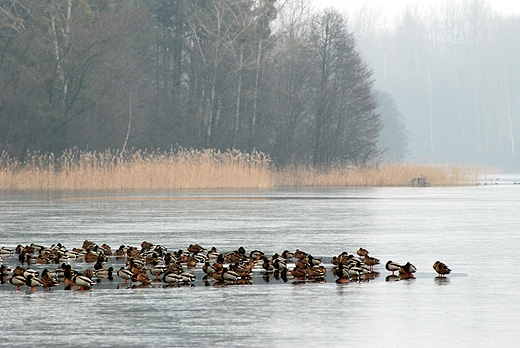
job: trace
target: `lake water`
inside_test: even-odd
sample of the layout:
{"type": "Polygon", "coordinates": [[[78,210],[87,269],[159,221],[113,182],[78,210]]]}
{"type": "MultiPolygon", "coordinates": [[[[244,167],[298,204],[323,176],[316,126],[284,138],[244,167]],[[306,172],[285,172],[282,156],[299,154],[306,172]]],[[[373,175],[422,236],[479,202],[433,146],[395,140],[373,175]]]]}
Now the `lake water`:
{"type": "MultiPolygon", "coordinates": [[[[0,246],[36,243],[48,246],[59,242],[69,248],[80,247],[85,239],[117,248],[121,244],[138,246],[144,240],[165,246],[172,251],[197,243],[208,248],[215,245],[222,253],[243,246],[248,250],[259,249],[270,255],[295,248],[326,258],[347,251],[354,254],[360,246],[367,249],[383,263],[374,268],[381,275],[370,281],[336,284],[330,274],[325,283],[295,284],[274,279],[266,283],[259,272],[251,285],[203,286],[200,270],[192,287],[155,287],[151,289],[127,289],[116,276],[113,282],[97,284],[91,291],[65,291],[57,287],[49,291],[39,288],[33,293],[26,286],[20,291],[10,284],[0,284],[0,307],[1,346],[210,346],[287,347],[316,346],[413,347],[516,347],[520,339],[520,278],[518,271],[520,260],[520,187],[512,177],[498,182],[473,187],[427,188],[294,189],[255,191],[52,193],[0,192],[0,246]],[[409,261],[418,268],[414,279],[389,282],[384,264],[389,259],[402,263],[409,261]],[[440,280],[431,266],[437,259],[445,262],[454,272],[440,280]]],[[[13,268],[17,263],[16,257],[3,256],[4,262],[13,268]]],[[[72,265],[79,270],[90,266],[78,261],[72,265]]]]}

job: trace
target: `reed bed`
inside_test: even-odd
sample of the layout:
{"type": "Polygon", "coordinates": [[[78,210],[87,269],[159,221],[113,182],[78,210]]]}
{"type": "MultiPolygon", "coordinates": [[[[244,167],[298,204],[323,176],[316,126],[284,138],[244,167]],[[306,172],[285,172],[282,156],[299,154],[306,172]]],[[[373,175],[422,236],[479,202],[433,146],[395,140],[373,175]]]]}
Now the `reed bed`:
{"type": "Polygon", "coordinates": [[[269,166],[271,159],[259,152],[247,154],[234,150],[223,152],[212,150],[193,150],[181,149],[166,151],[144,151],[124,152],[108,150],[104,152],[83,152],[75,150],[68,151],[58,158],[51,154],[30,153],[24,162],[17,161],[4,154],[0,160],[0,189],[9,190],[127,190],[160,189],[170,190],[181,189],[220,189],[265,188],[273,187],[272,176],[269,166]]]}
{"type": "Polygon", "coordinates": [[[290,166],[276,169],[268,156],[260,152],[246,153],[235,150],[228,151],[181,149],[165,151],[116,151],[92,152],[73,149],[65,152],[58,157],[51,153],[28,153],[23,162],[4,154],[0,157],[0,190],[146,190],[150,189],[167,190],[196,189],[265,189],[279,187],[320,187],[411,186],[418,177],[425,186],[477,185],[484,171],[480,168],[471,166],[398,164],[382,164],[370,167],[365,166],[313,168],[309,166],[290,166]]]}
{"type": "Polygon", "coordinates": [[[484,174],[484,169],[476,166],[446,165],[416,164],[396,164],[388,163],[371,166],[331,167],[318,169],[310,167],[293,167],[280,171],[276,181],[279,186],[294,187],[393,187],[416,186],[448,186],[477,185],[484,174]]]}

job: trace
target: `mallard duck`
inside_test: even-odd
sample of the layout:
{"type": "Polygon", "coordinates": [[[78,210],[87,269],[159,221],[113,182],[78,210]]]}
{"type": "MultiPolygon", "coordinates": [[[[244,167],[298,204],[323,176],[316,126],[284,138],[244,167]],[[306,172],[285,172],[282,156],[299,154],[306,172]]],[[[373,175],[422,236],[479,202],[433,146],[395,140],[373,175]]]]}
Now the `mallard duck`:
{"type": "Polygon", "coordinates": [[[150,270],[150,274],[154,275],[157,282],[159,280],[159,276],[164,273],[168,270],[168,267],[164,265],[154,265],[150,270]]]}
{"type": "Polygon", "coordinates": [[[307,257],[308,255],[309,254],[305,252],[298,249],[296,249],[296,251],[294,253],[294,257],[300,260],[307,257]]]}
{"type": "Polygon", "coordinates": [[[48,277],[44,277],[43,274],[40,280],[47,291],[52,287],[54,287],[58,286],[59,283],[54,279],[48,277]]]}
{"type": "Polygon", "coordinates": [[[186,260],[186,265],[187,267],[192,269],[196,267],[197,263],[197,259],[193,256],[190,255],[186,260]]]}
{"type": "Polygon", "coordinates": [[[433,265],[434,270],[438,273],[439,277],[443,277],[451,272],[451,268],[450,270],[447,265],[442,262],[438,261],[436,261],[433,265]]]}
{"type": "Polygon", "coordinates": [[[366,255],[363,260],[364,263],[370,267],[370,270],[373,270],[373,267],[378,264],[380,264],[380,260],[374,257],[372,257],[368,255],[366,255]]]}
{"type": "Polygon", "coordinates": [[[302,258],[304,259],[300,259],[295,263],[295,267],[300,269],[304,269],[308,268],[308,265],[307,258],[302,258]]]}
{"type": "Polygon", "coordinates": [[[26,269],[23,273],[24,277],[26,278],[30,275],[34,276],[32,277],[37,277],[39,276],[39,272],[33,269],[26,269]]]}
{"type": "Polygon", "coordinates": [[[94,271],[90,269],[85,269],[83,272],[83,276],[84,276],[92,280],[92,279],[94,275],[94,271]]]}
{"type": "Polygon", "coordinates": [[[133,273],[129,270],[124,267],[122,267],[117,271],[117,275],[124,280],[124,283],[127,283],[127,280],[132,278],[133,273]]]}
{"type": "Polygon", "coordinates": [[[72,269],[71,265],[64,265],[64,270],[63,274],[65,279],[72,279],[72,278],[76,273],[74,269],[72,269]]]}
{"type": "Polygon", "coordinates": [[[301,280],[306,278],[307,274],[306,269],[303,269],[301,268],[296,267],[291,270],[290,274],[296,278],[297,279],[301,280]]]}
{"type": "Polygon", "coordinates": [[[385,267],[388,271],[392,272],[392,276],[393,276],[395,271],[399,271],[399,270],[401,267],[401,265],[397,263],[390,260],[386,263],[385,267]]]}
{"type": "Polygon", "coordinates": [[[185,271],[178,274],[180,275],[183,282],[186,283],[192,282],[196,280],[196,276],[192,273],[185,271]]]}
{"type": "Polygon", "coordinates": [[[0,277],[9,275],[11,271],[12,270],[8,267],[2,264],[1,266],[0,264],[0,277]]]}
{"type": "Polygon", "coordinates": [[[352,266],[347,269],[349,276],[349,278],[355,278],[357,279],[361,277],[365,274],[364,270],[361,268],[356,266],[352,266]]]}
{"type": "Polygon", "coordinates": [[[263,269],[268,273],[274,272],[274,268],[273,266],[267,257],[264,256],[262,266],[263,269]]]}
{"type": "Polygon", "coordinates": [[[244,247],[242,246],[240,246],[237,251],[237,252],[244,260],[246,257],[246,251],[244,247]]]}
{"type": "Polygon", "coordinates": [[[238,262],[234,263],[236,264],[230,264],[229,266],[229,270],[236,272],[241,279],[250,278],[252,273],[250,270],[243,265],[242,265],[238,262]]]}
{"type": "Polygon", "coordinates": [[[133,274],[132,279],[131,277],[132,282],[139,282],[143,284],[144,283],[150,283],[151,281],[147,274],[143,273],[139,273],[137,274],[133,274]]]}
{"type": "Polygon", "coordinates": [[[284,250],[281,255],[284,259],[288,260],[293,258],[294,257],[294,253],[291,252],[287,250],[284,250]]]}
{"type": "Polygon", "coordinates": [[[209,261],[206,261],[202,267],[203,272],[209,275],[211,275],[216,271],[215,267],[212,266],[209,261]]]}
{"type": "Polygon", "coordinates": [[[1,247],[0,250],[0,254],[5,254],[3,255],[12,254],[14,253],[14,250],[11,248],[5,247],[1,247]]]}
{"type": "Polygon", "coordinates": [[[262,260],[265,255],[265,253],[261,251],[257,250],[252,250],[250,253],[250,258],[256,261],[257,260],[262,260]]]}
{"type": "Polygon", "coordinates": [[[308,277],[311,278],[322,278],[325,276],[326,272],[327,271],[323,268],[319,266],[312,266],[314,267],[309,267],[306,271],[308,277]]]}
{"type": "Polygon", "coordinates": [[[38,287],[43,286],[43,284],[41,280],[37,278],[32,274],[30,274],[26,277],[26,281],[25,284],[29,287],[30,287],[32,291],[35,291],[37,286],[38,287]]]}
{"type": "Polygon", "coordinates": [[[314,257],[313,256],[309,254],[307,257],[307,261],[311,267],[313,266],[320,265],[322,263],[321,259],[314,257]]]}
{"type": "Polygon", "coordinates": [[[9,280],[9,282],[13,285],[17,286],[19,292],[21,290],[21,286],[26,285],[26,278],[22,275],[13,275],[9,280]]]}
{"type": "Polygon", "coordinates": [[[127,248],[123,245],[122,245],[114,252],[114,256],[118,259],[124,258],[126,255],[126,250],[127,248]]]}
{"type": "Polygon", "coordinates": [[[187,250],[192,253],[196,254],[201,253],[206,253],[207,251],[207,249],[197,244],[190,244],[190,245],[187,250]]]}
{"type": "Polygon", "coordinates": [[[57,275],[55,271],[50,270],[46,269],[45,268],[42,272],[41,280],[42,279],[46,278],[47,279],[55,280],[57,279],[57,275]]]}
{"type": "Polygon", "coordinates": [[[92,252],[87,252],[84,256],[84,261],[87,263],[94,263],[98,261],[98,255],[92,252]]]}
{"type": "Polygon", "coordinates": [[[369,253],[369,251],[365,249],[360,247],[357,251],[357,255],[361,256],[359,257],[364,257],[368,255],[369,253]]]}
{"type": "Polygon", "coordinates": [[[216,270],[211,276],[218,282],[222,282],[223,280],[222,276],[224,271],[222,270],[224,269],[219,269],[221,270],[216,270]]]}
{"type": "Polygon", "coordinates": [[[277,258],[277,260],[276,258],[272,264],[274,270],[279,272],[280,271],[287,268],[286,263],[283,261],[277,258]]]}
{"type": "Polygon", "coordinates": [[[230,282],[236,283],[237,280],[241,278],[239,276],[236,272],[232,271],[225,267],[223,270],[222,276],[222,280],[230,282]]]}
{"type": "Polygon", "coordinates": [[[90,289],[92,288],[92,286],[95,282],[91,279],[85,276],[81,275],[74,275],[71,280],[76,286],[81,287],[81,290],[90,289]]]}
{"type": "Polygon", "coordinates": [[[95,271],[102,269],[104,269],[104,262],[103,262],[99,260],[97,261],[96,262],[93,267],[95,271]]]}
{"type": "Polygon", "coordinates": [[[409,262],[408,261],[405,265],[400,267],[399,270],[399,274],[405,274],[411,277],[413,276],[413,273],[415,273],[417,269],[416,268],[416,267],[409,262]]]}
{"type": "Polygon", "coordinates": [[[113,255],[112,249],[106,244],[102,244],[101,247],[104,251],[105,255],[109,256],[113,255]]]}
{"type": "Polygon", "coordinates": [[[113,277],[113,271],[114,271],[113,267],[109,267],[108,269],[102,268],[104,269],[99,269],[95,271],[95,276],[98,278],[105,278],[112,279],[113,277]]]}
{"type": "Polygon", "coordinates": [[[169,284],[169,286],[173,286],[173,283],[177,283],[177,284],[184,281],[183,277],[179,274],[172,272],[167,272],[169,273],[165,273],[162,280],[164,281],[162,282],[169,284]]]}

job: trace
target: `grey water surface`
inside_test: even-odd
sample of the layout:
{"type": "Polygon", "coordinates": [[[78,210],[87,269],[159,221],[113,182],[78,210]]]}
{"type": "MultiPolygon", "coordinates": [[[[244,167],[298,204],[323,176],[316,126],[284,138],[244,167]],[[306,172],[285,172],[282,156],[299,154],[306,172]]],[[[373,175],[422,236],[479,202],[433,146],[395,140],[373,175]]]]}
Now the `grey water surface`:
{"type": "MultiPolygon", "coordinates": [[[[133,289],[117,286],[95,287],[89,291],[66,291],[58,289],[30,291],[26,286],[20,292],[11,284],[0,284],[0,346],[184,346],[313,347],[334,346],[394,347],[516,347],[520,339],[520,251],[520,187],[514,180],[469,187],[322,189],[297,189],[241,191],[121,192],[0,192],[0,248],[35,243],[47,246],[59,242],[69,248],[80,247],[85,239],[116,248],[121,244],[138,246],[144,240],[175,250],[197,243],[207,248],[215,245],[222,253],[243,246],[248,250],[259,249],[270,255],[297,248],[321,257],[331,257],[345,251],[353,253],[362,246],[382,262],[374,268],[380,275],[372,280],[338,284],[329,276],[326,283],[294,284],[290,281],[266,283],[261,277],[255,278],[252,285],[203,286],[200,281],[189,287],[155,287],[151,289],[133,289]],[[390,273],[383,268],[387,260],[413,263],[418,269],[414,279],[389,282],[385,279],[390,273]],[[446,279],[439,279],[431,265],[437,260],[445,262],[453,271],[446,279]]],[[[3,256],[4,264],[17,265],[15,257],[3,256]]],[[[74,267],[88,267],[78,262],[74,267]]]]}

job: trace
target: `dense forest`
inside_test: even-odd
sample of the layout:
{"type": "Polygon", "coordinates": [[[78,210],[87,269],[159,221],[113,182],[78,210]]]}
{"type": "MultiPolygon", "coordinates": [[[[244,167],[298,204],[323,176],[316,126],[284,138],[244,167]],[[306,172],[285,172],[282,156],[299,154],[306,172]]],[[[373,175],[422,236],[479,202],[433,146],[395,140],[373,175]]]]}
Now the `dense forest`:
{"type": "MultiPolygon", "coordinates": [[[[388,151],[377,144],[383,124],[378,99],[393,106],[392,122],[399,124],[399,114],[390,95],[374,90],[372,71],[362,59],[353,34],[349,31],[345,16],[332,9],[316,12],[310,11],[307,1],[241,0],[0,0],[0,151],[19,158],[32,151],[59,153],[72,148],[89,151],[138,149],[209,148],[220,150],[263,151],[279,164],[302,163],[317,165],[336,163],[364,164],[388,151]]],[[[399,128],[388,137],[399,139],[404,147],[389,152],[402,153],[406,143],[404,128],[399,128]]]]}
{"type": "Polygon", "coordinates": [[[391,95],[397,109],[402,114],[409,138],[408,150],[410,159],[443,163],[470,163],[496,166],[513,171],[520,168],[520,16],[499,14],[493,11],[492,2],[481,0],[449,0],[424,3],[422,7],[409,6],[395,18],[386,18],[376,7],[367,5],[354,13],[349,13],[350,30],[354,33],[363,57],[373,70],[375,87],[391,95]]]}

